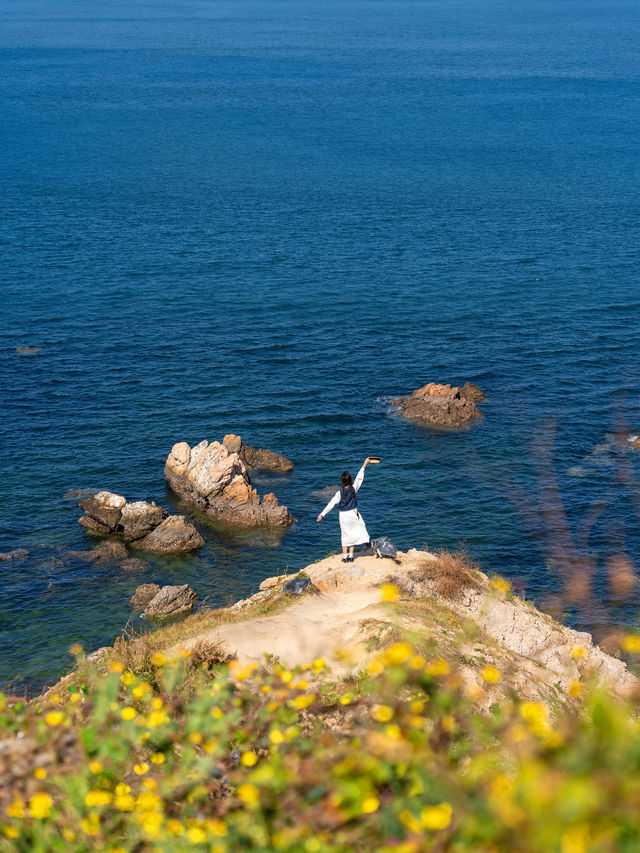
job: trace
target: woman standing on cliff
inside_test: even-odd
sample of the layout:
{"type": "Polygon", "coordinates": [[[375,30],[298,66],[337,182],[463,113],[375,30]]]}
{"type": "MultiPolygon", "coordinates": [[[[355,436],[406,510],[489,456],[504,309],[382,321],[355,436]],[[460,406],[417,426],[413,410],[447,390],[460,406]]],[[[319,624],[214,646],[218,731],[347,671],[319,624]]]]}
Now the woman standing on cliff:
{"type": "Polygon", "coordinates": [[[321,522],[326,514],[335,506],[339,504],[339,519],[343,557],[341,562],[354,562],[354,546],[369,543],[369,535],[364,521],[359,513],[356,494],[363,482],[366,467],[370,461],[370,457],[367,457],[353,482],[350,472],[346,471],[341,475],[341,487],[317,518],[317,522],[321,522]]]}

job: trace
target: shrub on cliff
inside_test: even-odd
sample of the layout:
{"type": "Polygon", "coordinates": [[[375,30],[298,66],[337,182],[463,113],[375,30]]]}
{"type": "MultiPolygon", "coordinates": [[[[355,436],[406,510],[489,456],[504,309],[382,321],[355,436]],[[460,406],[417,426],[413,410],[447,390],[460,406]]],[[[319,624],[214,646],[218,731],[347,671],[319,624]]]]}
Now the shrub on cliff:
{"type": "MultiPolygon", "coordinates": [[[[362,675],[341,683],[332,682],[321,659],[292,672],[273,661],[260,668],[216,661],[212,654],[169,658],[157,651],[142,678],[114,656],[104,672],[86,671],[85,681],[62,687],[46,707],[1,705],[0,782],[0,850],[10,853],[105,851],[116,853],[271,851],[440,851],[572,853],[635,850],[640,831],[640,729],[635,708],[576,682],[574,694],[585,693],[583,709],[554,716],[543,704],[504,700],[485,717],[460,695],[458,676],[443,659],[424,657],[417,648],[402,640],[379,652],[362,675]]],[[[496,667],[488,666],[481,673],[487,687],[502,677],[496,667]]]]}

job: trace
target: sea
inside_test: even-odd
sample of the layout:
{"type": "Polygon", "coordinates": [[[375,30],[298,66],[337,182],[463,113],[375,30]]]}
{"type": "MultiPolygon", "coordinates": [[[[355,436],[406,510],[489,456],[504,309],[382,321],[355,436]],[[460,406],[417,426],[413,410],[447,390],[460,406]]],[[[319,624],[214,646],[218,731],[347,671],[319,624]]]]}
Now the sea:
{"type": "Polygon", "coordinates": [[[28,550],[22,559],[0,560],[0,686],[33,695],[70,668],[72,642],[90,651],[146,626],[127,603],[139,583],[192,584],[204,606],[220,607],[253,593],[265,576],[298,570],[340,548],[337,514],[315,521],[344,469],[356,472],[366,455],[381,455],[382,464],[368,467],[359,505],[372,536],[388,536],[400,548],[463,549],[484,571],[500,573],[540,607],[552,601],[569,623],[587,630],[637,629],[639,600],[634,575],[640,540],[640,455],[628,438],[640,432],[640,158],[640,5],[632,0],[113,0],[3,0],[0,11],[0,551],[28,550]],[[197,520],[206,544],[193,555],[171,558],[141,554],[148,566],[135,572],[85,559],[95,540],[77,524],[81,496],[102,488],[185,512],[164,481],[163,464],[174,442],[221,439],[226,432],[289,456],[296,464],[290,476],[254,475],[259,492],[274,491],[296,519],[287,531],[225,529],[197,520]],[[477,383],[485,393],[481,419],[465,430],[439,431],[401,418],[392,400],[428,382],[477,383]],[[588,596],[568,593],[567,569],[584,570],[588,596]],[[629,583],[617,584],[614,569],[623,561],[629,583]]]}

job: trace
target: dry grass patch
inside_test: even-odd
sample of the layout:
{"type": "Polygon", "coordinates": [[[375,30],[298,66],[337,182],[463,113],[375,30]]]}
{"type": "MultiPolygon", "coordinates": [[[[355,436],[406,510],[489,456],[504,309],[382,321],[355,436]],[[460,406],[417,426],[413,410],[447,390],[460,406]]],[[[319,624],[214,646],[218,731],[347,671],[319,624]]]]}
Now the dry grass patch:
{"type": "Polygon", "coordinates": [[[435,553],[436,560],[425,558],[419,568],[413,570],[410,574],[411,579],[418,582],[428,581],[434,584],[438,595],[446,599],[455,601],[460,599],[465,590],[480,588],[479,568],[463,548],[453,553],[445,549],[441,549],[435,553]]]}

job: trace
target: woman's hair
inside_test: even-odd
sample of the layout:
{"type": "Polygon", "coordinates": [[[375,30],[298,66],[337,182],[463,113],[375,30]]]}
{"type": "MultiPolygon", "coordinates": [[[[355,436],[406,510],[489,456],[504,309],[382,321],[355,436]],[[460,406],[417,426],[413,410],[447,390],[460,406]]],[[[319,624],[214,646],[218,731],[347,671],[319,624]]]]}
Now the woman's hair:
{"type": "Polygon", "coordinates": [[[352,485],[353,482],[351,474],[347,471],[344,471],[341,476],[340,479],[342,487],[346,488],[352,485]]]}

